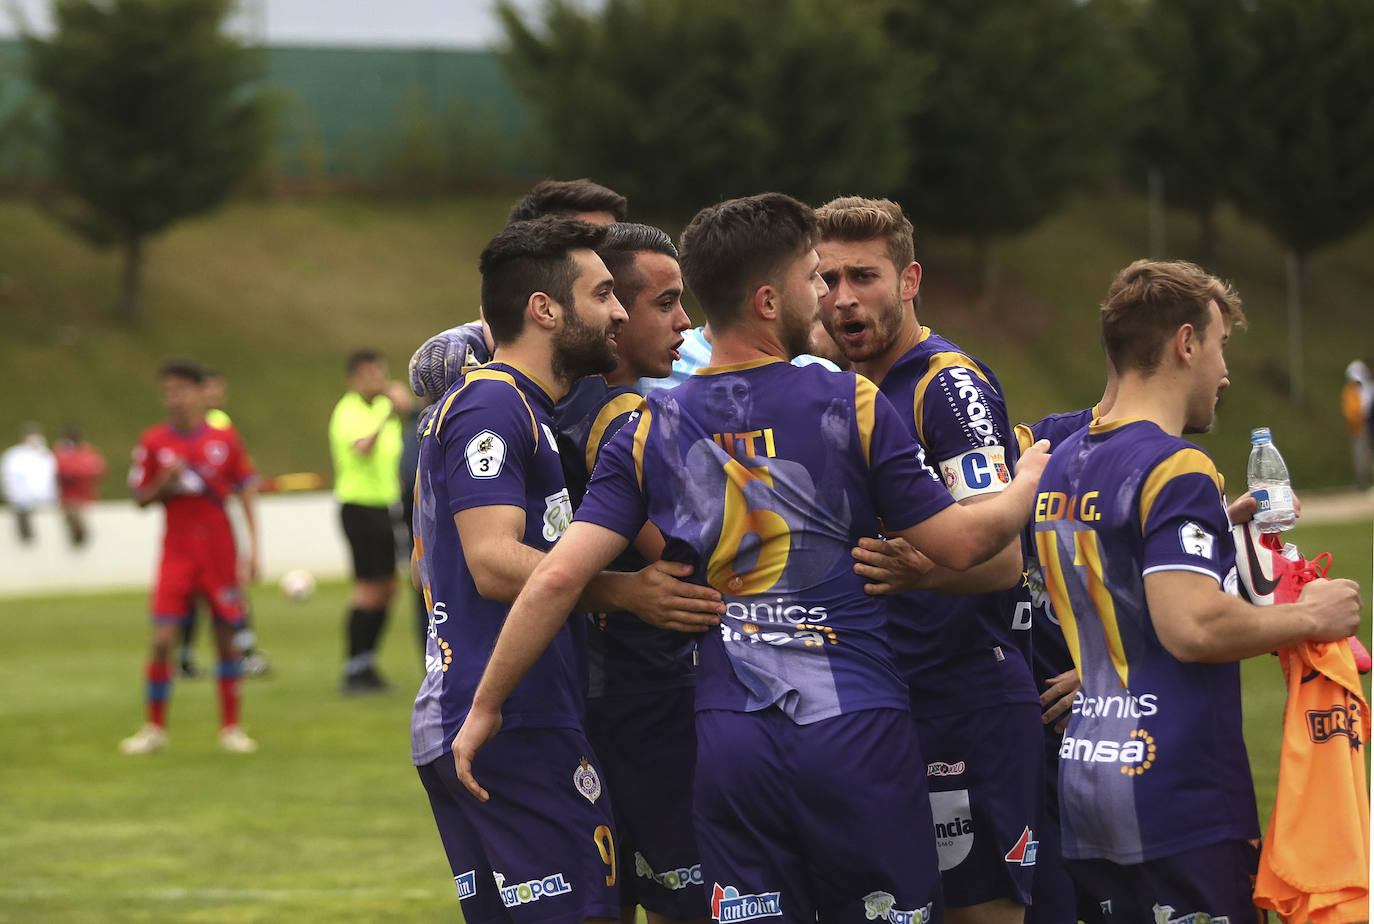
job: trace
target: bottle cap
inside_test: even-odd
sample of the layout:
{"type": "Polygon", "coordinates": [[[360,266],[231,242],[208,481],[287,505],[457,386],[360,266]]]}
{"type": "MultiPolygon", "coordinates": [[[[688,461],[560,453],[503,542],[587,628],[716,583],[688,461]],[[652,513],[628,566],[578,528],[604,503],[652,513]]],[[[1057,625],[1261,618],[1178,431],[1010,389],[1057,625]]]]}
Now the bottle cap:
{"type": "Polygon", "coordinates": [[[1267,427],[1256,428],[1251,431],[1250,440],[1252,444],[1257,444],[1261,443],[1272,442],[1271,430],[1267,427]]]}

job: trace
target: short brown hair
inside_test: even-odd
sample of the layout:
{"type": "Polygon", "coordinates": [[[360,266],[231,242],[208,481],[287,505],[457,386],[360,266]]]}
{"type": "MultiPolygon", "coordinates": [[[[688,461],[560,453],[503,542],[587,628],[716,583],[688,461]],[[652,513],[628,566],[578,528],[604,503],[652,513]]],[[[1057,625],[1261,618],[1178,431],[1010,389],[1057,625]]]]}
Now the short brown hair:
{"type": "Polygon", "coordinates": [[[569,310],[574,310],[573,286],[580,273],[571,251],[580,249],[595,250],[605,239],[606,228],[571,219],[549,217],[510,224],[490,241],[479,257],[482,309],[494,342],[503,345],[515,341],[523,333],[526,307],[533,293],[542,292],[569,310]]]}
{"type": "Polygon", "coordinates": [[[778,274],[785,271],[791,262],[816,245],[819,236],[814,212],[810,207],[782,193],[768,193],[730,200],[702,209],[682,233],[680,263],[683,276],[713,328],[721,330],[739,323],[742,303],[764,284],[775,282],[778,274]]]}
{"type": "Polygon", "coordinates": [[[1210,322],[1208,303],[1215,301],[1227,326],[1246,324],[1240,298],[1230,285],[1189,262],[1137,260],[1121,271],[1111,285],[1101,308],[1103,346],[1111,362],[1120,373],[1131,370],[1151,374],[1160,364],[1165,343],[1182,325],[1191,324],[1200,335],[1205,335],[1210,322]]]}
{"type": "Polygon", "coordinates": [[[508,224],[546,217],[570,217],[581,213],[604,211],[612,214],[616,221],[624,221],[628,213],[628,204],[624,196],[587,178],[564,181],[547,179],[536,184],[525,197],[515,204],[508,218],[508,224]]]}
{"type": "Polygon", "coordinates": [[[898,204],[890,200],[849,196],[834,199],[817,209],[816,214],[820,228],[822,240],[834,240],[857,242],[885,239],[888,255],[898,273],[915,260],[914,227],[898,204]]]}

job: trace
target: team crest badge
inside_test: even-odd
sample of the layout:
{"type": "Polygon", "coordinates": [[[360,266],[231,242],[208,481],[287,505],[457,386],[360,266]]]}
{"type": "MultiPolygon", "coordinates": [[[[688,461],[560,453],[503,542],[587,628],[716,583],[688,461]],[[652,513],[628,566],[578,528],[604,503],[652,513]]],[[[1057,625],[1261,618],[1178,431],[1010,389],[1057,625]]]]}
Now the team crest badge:
{"type": "Polygon", "coordinates": [[[950,491],[954,490],[958,483],[958,477],[957,470],[952,466],[947,464],[943,466],[943,479],[946,486],[950,491]]]}
{"type": "Polygon", "coordinates": [[[1006,465],[1001,462],[995,462],[994,465],[996,476],[1001,483],[1006,484],[1010,484],[1011,478],[1006,465]]]}
{"type": "Polygon", "coordinates": [[[574,772],[573,777],[574,785],[578,792],[593,804],[602,795],[602,785],[596,770],[585,757],[580,760],[578,768],[574,772]]]}
{"type": "Polygon", "coordinates": [[[219,440],[212,440],[206,442],[204,446],[205,455],[212,465],[217,467],[223,465],[227,459],[228,453],[228,448],[226,444],[219,440]]]}

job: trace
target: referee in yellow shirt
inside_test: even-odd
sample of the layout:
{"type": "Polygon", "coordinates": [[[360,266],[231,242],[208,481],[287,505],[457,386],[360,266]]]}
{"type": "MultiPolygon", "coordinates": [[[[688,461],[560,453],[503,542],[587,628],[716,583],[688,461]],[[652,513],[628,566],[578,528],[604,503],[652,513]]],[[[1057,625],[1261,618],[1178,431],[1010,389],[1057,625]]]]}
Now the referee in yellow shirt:
{"type": "Polygon", "coordinates": [[[375,668],[375,654],[396,586],[395,511],[400,501],[399,464],[402,452],[401,418],[409,409],[409,396],[404,386],[387,380],[387,363],[376,350],[359,350],[350,356],[347,365],[349,390],[334,407],[329,426],[329,439],[334,471],[334,492],[341,504],[342,526],[352,554],[354,582],[346,629],[347,656],[342,691],[347,694],[383,692],[390,686],[375,668]]]}

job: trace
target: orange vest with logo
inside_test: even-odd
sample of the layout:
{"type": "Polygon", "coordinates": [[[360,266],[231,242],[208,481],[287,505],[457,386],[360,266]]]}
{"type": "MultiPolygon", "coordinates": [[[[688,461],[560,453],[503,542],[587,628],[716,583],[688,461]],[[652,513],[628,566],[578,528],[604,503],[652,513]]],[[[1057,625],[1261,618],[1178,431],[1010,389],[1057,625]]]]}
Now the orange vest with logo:
{"type": "Polygon", "coordinates": [[[1288,686],[1277,795],[1261,856],[1254,896],[1256,906],[1275,910],[1286,924],[1343,924],[1369,920],[1370,818],[1363,749],[1370,739],[1370,717],[1350,648],[1344,643],[1305,643],[1278,652],[1288,686]]]}

